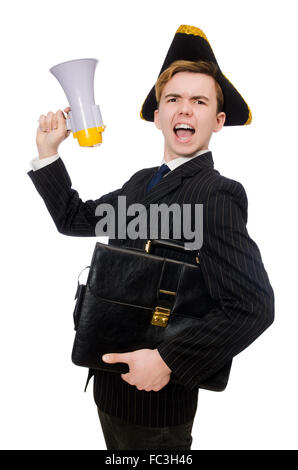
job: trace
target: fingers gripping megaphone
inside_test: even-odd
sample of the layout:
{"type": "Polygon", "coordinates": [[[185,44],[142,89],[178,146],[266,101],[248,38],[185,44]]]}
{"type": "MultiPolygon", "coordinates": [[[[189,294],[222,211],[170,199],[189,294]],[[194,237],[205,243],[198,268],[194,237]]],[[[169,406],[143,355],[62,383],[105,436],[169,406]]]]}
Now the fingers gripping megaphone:
{"type": "Polygon", "coordinates": [[[50,68],[49,71],[56,77],[63,89],[68,100],[71,110],[66,121],[67,130],[72,130],[74,138],[77,138],[79,145],[85,147],[93,147],[102,144],[102,133],[106,127],[103,124],[102,118],[99,106],[95,104],[94,95],[94,79],[95,71],[98,61],[97,59],[87,58],[89,59],[78,59],[60,63],[50,68]]]}

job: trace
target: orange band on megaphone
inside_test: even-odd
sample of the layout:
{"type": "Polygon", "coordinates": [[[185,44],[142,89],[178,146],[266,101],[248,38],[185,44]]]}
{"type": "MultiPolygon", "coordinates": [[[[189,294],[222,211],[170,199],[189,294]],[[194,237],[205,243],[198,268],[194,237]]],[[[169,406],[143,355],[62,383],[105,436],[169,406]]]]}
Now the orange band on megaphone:
{"type": "Polygon", "coordinates": [[[86,146],[91,147],[102,143],[102,132],[104,131],[105,127],[106,126],[101,126],[103,127],[97,127],[84,129],[73,133],[73,137],[77,139],[80,146],[86,146]]]}

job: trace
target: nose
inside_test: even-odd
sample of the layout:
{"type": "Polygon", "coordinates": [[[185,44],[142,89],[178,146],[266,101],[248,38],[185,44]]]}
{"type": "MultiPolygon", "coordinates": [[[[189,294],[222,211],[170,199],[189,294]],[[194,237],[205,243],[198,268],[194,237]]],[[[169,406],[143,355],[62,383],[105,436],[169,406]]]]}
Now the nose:
{"type": "Polygon", "coordinates": [[[193,113],[192,107],[188,100],[181,100],[180,104],[179,113],[181,115],[192,115],[193,113]]]}

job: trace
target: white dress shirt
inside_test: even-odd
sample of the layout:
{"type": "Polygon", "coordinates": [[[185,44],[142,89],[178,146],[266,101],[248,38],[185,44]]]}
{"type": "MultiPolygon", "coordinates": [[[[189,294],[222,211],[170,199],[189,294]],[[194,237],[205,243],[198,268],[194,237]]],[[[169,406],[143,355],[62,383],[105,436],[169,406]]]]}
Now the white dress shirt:
{"type": "Polygon", "coordinates": [[[60,157],[59,154],[57,154],[55,155],[41,159],[38,157],[37,157],[30,161],[31,168],[35,171],[53,162],[59,158],[60,157]]]}
{"type": "MultiPolygon", "coordinates": [[[[198,152],[195,156],[191,157],[179,157],[169,161],[170,162],[166,162],[163,157],[163,159],[160,166],[163,164],[165,164],[169,167],[171,171],[178,167],[179,166],[191,160],[192,159],[209,151],[209,149],[205,149],[198,152]]],[[[163,176],[166,177],[169,173],[168,171],[168,173],[163,176]]]]}

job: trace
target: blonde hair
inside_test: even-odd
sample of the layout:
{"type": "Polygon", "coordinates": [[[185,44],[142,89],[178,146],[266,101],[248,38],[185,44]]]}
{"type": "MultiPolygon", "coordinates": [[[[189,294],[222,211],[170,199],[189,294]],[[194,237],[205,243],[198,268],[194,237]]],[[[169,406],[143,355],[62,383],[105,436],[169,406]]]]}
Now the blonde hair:
{"type": "Polygon", "coordinates": [[[163,90],[165,86],[168,82],[176,73],[183,72],[200,73],[208,75],[214,78],[216,91],[217,103],[217,114],[223,110],[224,98],[222,90],[216,78],[219,70],[217,65],[213,62],[201,61],[203,60],[198,61],[176,60],[165,70],[161,74],[158,79],[155,85],[155,95],[158,106],[163,90]]]}

